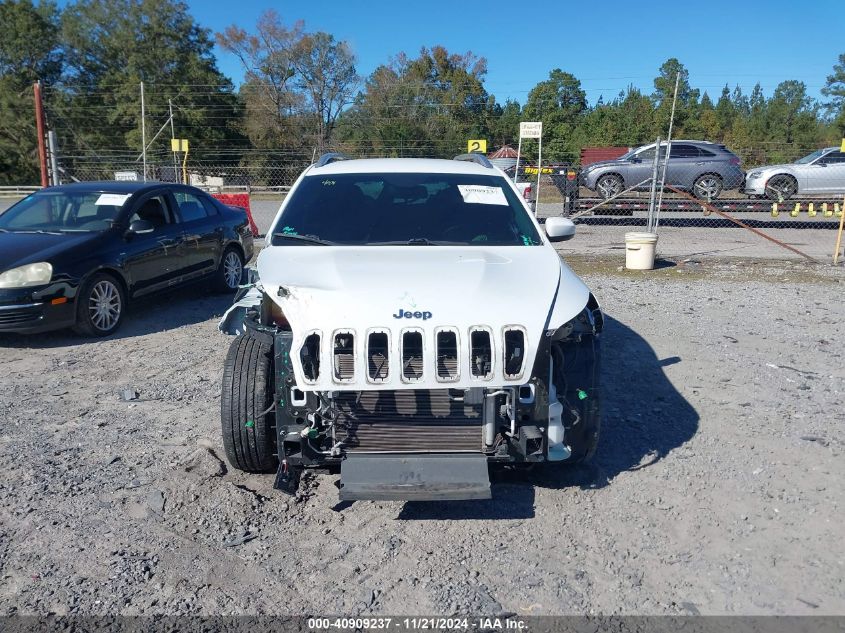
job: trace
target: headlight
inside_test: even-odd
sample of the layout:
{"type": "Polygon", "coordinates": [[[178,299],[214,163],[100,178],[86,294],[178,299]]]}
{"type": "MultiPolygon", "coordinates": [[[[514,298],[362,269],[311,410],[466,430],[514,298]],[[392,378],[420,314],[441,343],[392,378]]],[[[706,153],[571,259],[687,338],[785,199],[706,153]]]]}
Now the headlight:
{"type": "Polygon", "coordinates": [[[752,172],[748,174],[747,179],[750,180],[759,178],[762,174],[762,172],[752,172]]]}
{"type": "Polygon", "coordinates": [[[3,272],[0,276],[0,288],[20,288],[39,285],[48,283],[52,276],[52,264],[45,262],[40,262],[19,267],[3,272]]]}

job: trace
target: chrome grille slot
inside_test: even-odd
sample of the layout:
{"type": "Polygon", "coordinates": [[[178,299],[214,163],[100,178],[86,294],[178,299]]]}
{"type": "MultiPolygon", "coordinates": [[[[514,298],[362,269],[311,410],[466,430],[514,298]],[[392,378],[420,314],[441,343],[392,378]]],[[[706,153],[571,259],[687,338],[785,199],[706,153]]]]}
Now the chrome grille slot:
{"type": "Polygon", "coordinates": [[[412,382],[421,380],[423,376],[423,342],[422,333],[418,331],[406,331],[402,333],[401,348],[402,376],[405,381],[412,382]]]}
{"type": "Polygon", "coordinates": [[[523,330],[515,328],[511,328],[504,331],[504,356],[503,360],[505,377],[509,379],[516,379],[522,376],[525,356],[525,334],[523,330]]]}
{"type": "Polygon", "coordinates": [[[368,371],[368,376],[371,381],[376,382],[383,382],[388,378],[389,364],[389,341],[387,333],[383,332],[371,332],[368,337],[367,351],[368,371]]]}
{"type": "Polygon", "coordinates": [[[339,382],[351,382],[354,378],[354,336],[352,332],[345,331],[335,333],[333,350],[334,376],[335,380],[339,382]]]}
{"type": "Polygon", "coordinates": [[[459,377],[458,346],[458,337],[456,331],[449,329],[446,329],[436,332],[436,370],[438,380],[445,381],[456,381],[459,377]]]}
{"type": "Polygon", "coordinates": [[[473,329],[470,333],[470,365],[471,375],[476,378],[489,379],[492,377],[492,366],[493,358],[491,336],[490,332],[485,329],[473,329]]]}
{"type": "Polygon", "coordinates": [[[320,334],[312,333],[306,337],[304,342],[300,350],[300,361],[302,365],[303,373],[306,381],[311,382],[315,382],[319,379],[320,363],[320,334]]]}

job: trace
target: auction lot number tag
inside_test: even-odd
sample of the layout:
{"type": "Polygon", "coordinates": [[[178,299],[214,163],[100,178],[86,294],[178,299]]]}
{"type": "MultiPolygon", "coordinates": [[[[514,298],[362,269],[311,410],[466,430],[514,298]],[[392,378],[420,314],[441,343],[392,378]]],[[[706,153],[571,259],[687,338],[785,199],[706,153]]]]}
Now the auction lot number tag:
{"type": "Polygon", "coordinates": [[[475,185],[461,185],[457,185],[465,203],[474,204],[508,205],[504,193],[500,187],[475,185]]]}

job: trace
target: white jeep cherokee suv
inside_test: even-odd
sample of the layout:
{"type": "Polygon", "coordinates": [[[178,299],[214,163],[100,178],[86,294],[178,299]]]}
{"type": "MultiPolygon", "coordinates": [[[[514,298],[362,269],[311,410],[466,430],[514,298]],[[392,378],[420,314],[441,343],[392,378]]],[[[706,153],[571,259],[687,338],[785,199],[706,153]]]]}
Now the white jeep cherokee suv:
{"type": "Polygon", "coordinates": [[[304,468],[340,470],[340,499],[465,499],[490,497],[488,465],[581,462],[595,451],[600,426],[598,371],[602,312],[589,290],[561,259],[550,242],[572,238],[575,227],[567,218],[548,218],[543,231],[509,178],[480,155],[462,155],[453,160],[415,159],[350,159],[330,153],[305,170],[284,200],[256,266],[220,326],[223,331],[236,335],[225,363],[221,404],[223,441],[229,463],[246,472],[277,472],[276,487],[292,493],[304,468]]]}

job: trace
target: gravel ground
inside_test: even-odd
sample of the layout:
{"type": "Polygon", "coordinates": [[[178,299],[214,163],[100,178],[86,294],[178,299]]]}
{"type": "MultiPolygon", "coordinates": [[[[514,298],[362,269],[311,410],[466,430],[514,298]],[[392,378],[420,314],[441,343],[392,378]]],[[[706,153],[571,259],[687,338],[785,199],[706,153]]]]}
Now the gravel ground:
{"type": "Polygon", "coordinates": [[[229,299],[208,296],[198,288],[136,306],[119,336],[94,342],[63,333],[34,337],[0,336],[0,420],[0,614],[210,614],[371,613],[392,614],[510,613],[522,614],[845,614],[845,562],[842,545],[843,505],[843,288],[840,271],[779,262],[690,262],[648,273],[619,272],[618,259],[573,261],[604,305],[608,318],[604,344],[604,429],[594,464],[576,470],[495,475],[492,501],[438,503],[362,502],[338,504],[335,475],[310,476],[294,499],[272,489],[272,476],[245,475],[225,465],[219,433],[219,382],[228,339],[214,329],[229,299]],[[124,401],[122,391],[138,392],[137,400],[124,401]]]}

